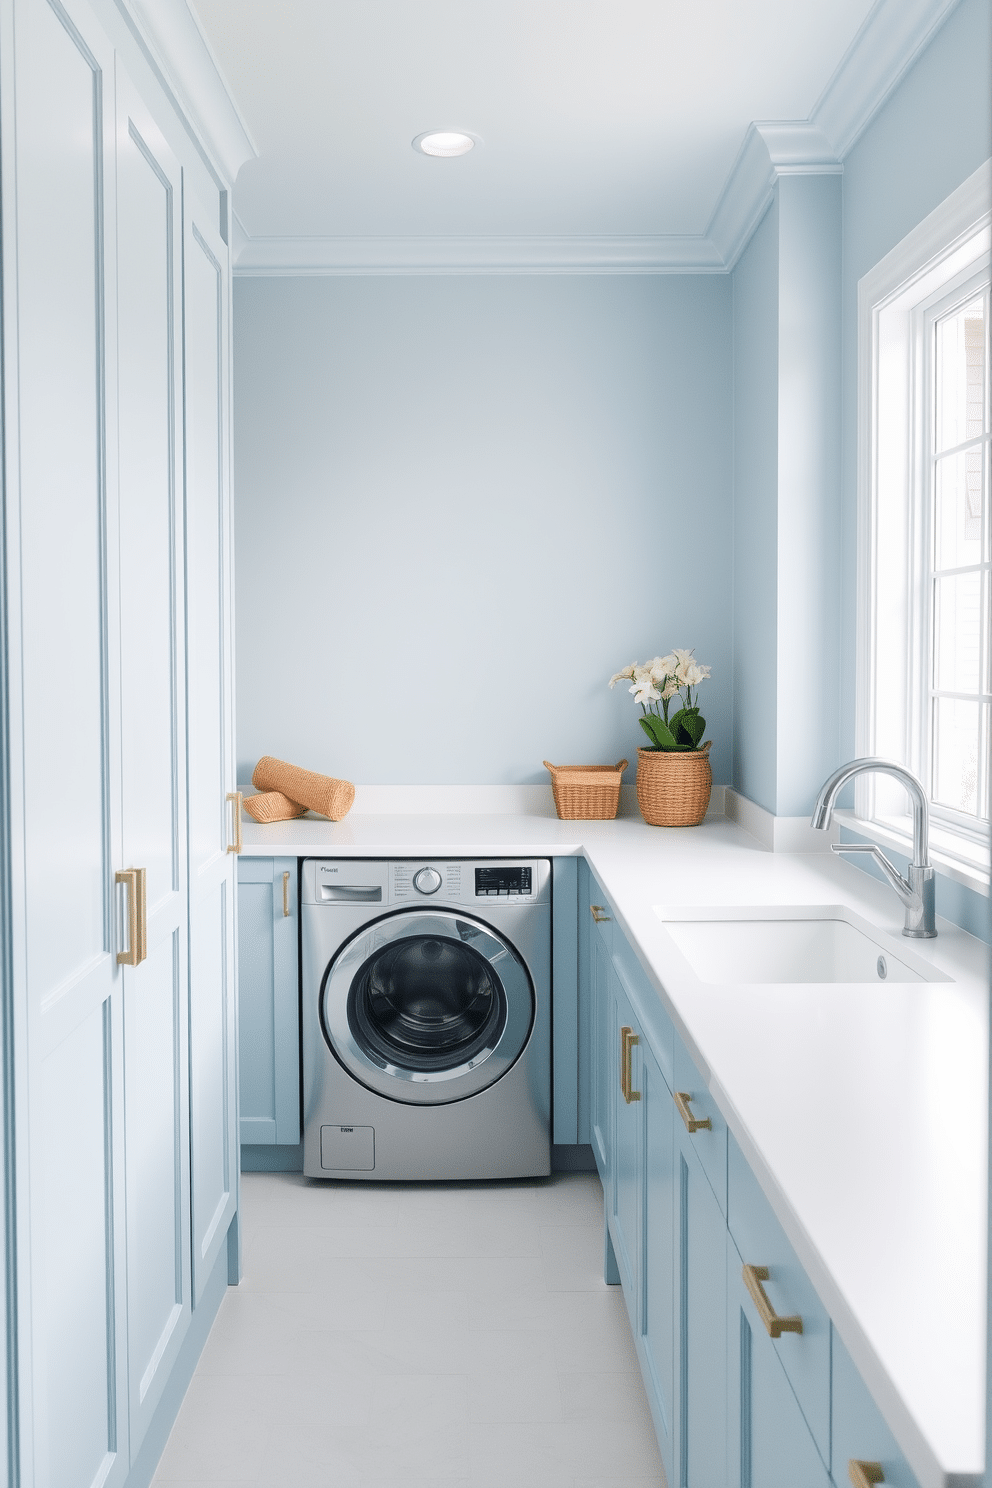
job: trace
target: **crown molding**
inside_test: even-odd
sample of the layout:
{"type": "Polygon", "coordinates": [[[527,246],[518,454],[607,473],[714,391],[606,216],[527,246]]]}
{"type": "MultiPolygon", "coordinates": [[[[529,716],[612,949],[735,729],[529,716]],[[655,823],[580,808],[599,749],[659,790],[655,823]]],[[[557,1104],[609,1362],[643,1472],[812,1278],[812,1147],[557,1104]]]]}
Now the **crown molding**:
{"type": "Polygon", "coordinates": [[[710,222],[707,234],[727,270],[732,269],[771,202],[777,181],[785,174],[841,174],[843,168],[823,131],[809,121],[785,122],[752,122],[710,222]]]}
{"type": "MultiPolygon", "coordinates": [[[[877,0],[806,121],[758,121],[750,125],[704,236],[526,237],[252,237],[235,223],[234,271],[237,276],[467,274],[615,274],[719,273],[731,271],[771,202],[778,179],[789,174],[840,174],[844,157],[960,0],[877,0]]],[[[195,29],[229,107],[237,114],[217,65],[183,0],[126,0],[139,9],[175,17],[181,11],[195,29]]],[[[237,119],[252,153],[254,148],[238,114],[237,119]]]]}
{"type": "Polygon", "coordinates": [[[185,0],[115,0],[157,73],[162,77],[199,136],[212,164],[228,187],[232,186],[243,163],[258,156],[259,152],[196,15],[185,0]]]}
{"type": "Polygon", "coordinates": [[[496,236],[392,237],[248,237],[239,223],[234,246],[234,273],[240,277],[254,276],[472,274],[611,274],[722,273],[725,266],[712,244],[703,237],[496,236]]]}
{"type": "Polygon", "coordinates": [[[960,0],[877,0],[813,109],[809,118],[825,133],[837,158],[843,159],[960,0]]]}

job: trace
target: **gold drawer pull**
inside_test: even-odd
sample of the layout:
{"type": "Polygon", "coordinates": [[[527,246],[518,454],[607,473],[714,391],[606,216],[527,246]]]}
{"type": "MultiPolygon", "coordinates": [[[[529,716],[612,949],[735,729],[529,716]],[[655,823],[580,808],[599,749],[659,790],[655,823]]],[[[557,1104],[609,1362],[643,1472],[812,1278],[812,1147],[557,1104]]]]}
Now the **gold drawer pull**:
{"type": "Polygon", "coordinates": [[[594,920],[596,923],[607,922],[611,919],[610,915],[606,913],[606,908],[600,905],[590,904],[590,911],[594,920]]]}
{"type": "Polygon", "coordinates": [[[290,917],[290,898],[289,893],[290,875],[290,871],[285,871],[282,876],[283,917],[290,917]]]}
{"type": "Polygon", "coordinates": [[[801,1317],[797,1315],[782,1317],[776,1314],[766,1294],[762,1282],[769,1280],[769,1269],[765,1266],[755,1266],[744,1264],[743,1269],[743,1279],[750,1295],[755,1304],[760,1319],[770,1337],[777,1338],[786,1332],[802,1334],[803,1328],[801,1317]]]}
{"type": "Polygon", "coordinates": [[[698,1130],[712,1130],[712,1120],[708,1117],[700,1119],[693,1117],[690,1107],[691,1095],[686,1092],[674,1092],[674,1099],[680,1115],[689,1133],[693,1134],[698,1130]]]}
{"type": "Polygon", "coordinates": [[[631,1056],[631,1049],[639,1043],[639,1037],[630,1026],[624,1026],[620,1028],[621,1046],[621,1061],[620,1080],[621,1090],[626,1103],[630,1104],[641,1099],[641,1093],[632,1089],[631,1056]]]}
{"type": "Polygon", "coordinates": [[[871,1485],[885,1483],[884,1474],[881,1464],[876,1462],[851,1459],[848,1464],[848,1472],[851,1483],[857,1488],[871,1488],[871,1485]]]}
{"type": "Polygon", "coordinates": [[[227,853],[241,854],[242,848],[242,825],[241,820],[243,801],[243,792],[228,792],[226,798],[227,802],[234,803],[234,842],[227,847],[227,853]]]}
{"type": "Polygon", "coordinates": [[[146,892],[146,869],[126,869],[115,872],[115,882],[126,886],[128,903],[128,923],[127,950],[117,952],[117,962],[122,965],[137,966],[147,958],[147,915],[146,892]]]}

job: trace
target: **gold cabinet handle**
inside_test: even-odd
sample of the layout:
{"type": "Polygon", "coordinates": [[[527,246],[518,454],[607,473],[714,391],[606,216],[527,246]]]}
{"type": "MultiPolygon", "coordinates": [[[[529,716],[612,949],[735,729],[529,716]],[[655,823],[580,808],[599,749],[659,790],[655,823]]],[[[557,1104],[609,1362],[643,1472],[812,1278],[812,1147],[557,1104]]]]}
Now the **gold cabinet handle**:
{"type": "Polygon", "coordinates": [[[625,1102],[629,1104],[641,1100],[641,1093],[632,1089],[631,1054],[631,1049],[639,1043],[639,1037],[630,1026],[622,1026],[620,1030],[621,1046],[621,1060],[620,1081],[621,1089],[625,1102]]]}
{"type": "Polygon", "coordinates": [[[121,965],[137,966],[147,958],[147,924],[146,871],[143,867],[116,871],[115,882],[126,887],[128,908],[127,917],[127,950],[117,952],[117,963],[121,965]]]}
{"type": "Polygon", "coordinates": [[[762,1282],[769,1280],[769,1268],[765,1266],[755,1266],[744,1264],[743,1269],[743,1279],[757,1310],[761,1321],[770,1337],[777,1338],[787,1332],[802,1334],[803,1328],[801,1317],[797,1315],[783,1317],[776,1314],[766,1294],[762,1282]]]}
{"type": "Polygon", "coordinates": [[[712,1120],[708,1117],[698,1119],[693,1116],[690,1107],[691,1097],[689,1093],[676,1091],[673,1096],[680,1115],[689,1133],[692,1134],[699,1130],[712,1130],[712,1120]]]}
{"type": "Polygon", "coordinates": [[[283,917],[290,917],[290,896],[289,892],[290,878],[290,871],[283,871],[282,881],[283,917]]]}
{"type": "Polygon", "coordinates": [[[612,917],[606,913],[606,907],[600,905],[590,904],[590,911],[593,918],[596,923],[608,922],[612,917]]]}
{"type": "Polygon", "coordinates": [[[857,1488],[871,1488],[871,1485],[885,1483],[884,1474],[881,1463],[876,1462],[851,1459],[848,1464],[848,1472],[851,1483],[857,1488]]]}
{"type": "Polygon", "coordinates": [[[226,798],[227,802],[234,803],[234,842],[227,847],[227,853],[241,854],[242,848],[242,827],[241,820],[243,801],[243,792],[228,792],[226,798]]]}

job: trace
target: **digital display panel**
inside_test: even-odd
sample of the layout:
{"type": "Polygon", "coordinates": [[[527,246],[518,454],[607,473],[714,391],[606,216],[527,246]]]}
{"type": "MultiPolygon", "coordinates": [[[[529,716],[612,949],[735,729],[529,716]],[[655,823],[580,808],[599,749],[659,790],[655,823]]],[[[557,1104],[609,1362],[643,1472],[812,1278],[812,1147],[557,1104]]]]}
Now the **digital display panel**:
{"type": "Polygon", "coordinates": [[[512,866],[499,865],[488,867],[476,867],[475,872],[475,893],[477,897],[529,895],[532,891],[532,870],[530,866],[512,866]]]}

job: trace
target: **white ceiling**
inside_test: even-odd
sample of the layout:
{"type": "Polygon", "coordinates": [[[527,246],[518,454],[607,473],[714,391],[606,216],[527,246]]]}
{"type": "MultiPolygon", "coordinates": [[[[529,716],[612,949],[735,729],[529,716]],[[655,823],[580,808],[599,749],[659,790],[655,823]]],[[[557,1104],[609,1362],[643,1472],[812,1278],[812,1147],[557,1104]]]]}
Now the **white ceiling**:
{"type": "Polygon", "coordinates": [[[807,120],[873,6],[870,0],[428,0],[189,0],[259,153],[239,170],[233,209],[251,238],[394,238],[702,235],[706,231],[752,120],[807,120]],[[463,129],[479,135],[485,143],[464,158],[434,159],[413,152],[411,139],[435,127],[463,129]]]}

